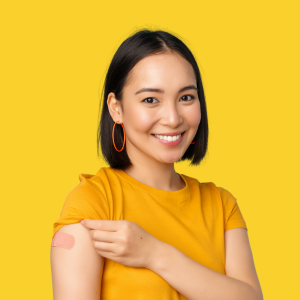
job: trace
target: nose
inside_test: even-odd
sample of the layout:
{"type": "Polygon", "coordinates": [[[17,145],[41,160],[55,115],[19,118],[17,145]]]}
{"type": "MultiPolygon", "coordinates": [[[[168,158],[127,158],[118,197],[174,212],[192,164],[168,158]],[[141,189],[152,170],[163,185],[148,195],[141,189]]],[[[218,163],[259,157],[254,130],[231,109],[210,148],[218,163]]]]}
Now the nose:
{"type": "Polygon", "coordinates": [[[183,122],[184,119],[183,118],[182,113],[179,106],[174,103],[174,101],[170,101],[165,105],[165,109],[163,111],[162,121],[161,124],[167,126],[171,128],[176,128],[180,126],[183,122]]]}

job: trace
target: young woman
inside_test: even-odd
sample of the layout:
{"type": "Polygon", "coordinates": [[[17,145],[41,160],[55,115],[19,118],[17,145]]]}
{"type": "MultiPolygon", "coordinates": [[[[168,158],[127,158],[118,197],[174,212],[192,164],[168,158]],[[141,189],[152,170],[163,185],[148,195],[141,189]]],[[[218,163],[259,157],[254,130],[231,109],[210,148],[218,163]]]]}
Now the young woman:
{"type": "Polygon", "coordinates": [[[79,174],[80,183],[67,195],[59,220],[55,221],[51,251],[51,260],[54,300],[99,299],[107,300],[126,299],[156,299],[173,300],[177,299],[226,300],[232,299],[261,300],[263,296],[255,268],[248,237],[246,224],[234,196],[224,188],[218,187],[212,182],[201,182],[189,176],[175,172],[174,162],[190,160],[192,165],[198,165],[206,154],[208,139],[208,124],[204,93],[199,69],[193,55],[184,43],[175,36],[164,31],[141,30],[124,41],[114,55],[106,76],[101,118],[98,131],[98,142],[109,167],[102,167],[95,175],[79,174]],[[84,219],[84,224],[79,223],[84,219]]]}

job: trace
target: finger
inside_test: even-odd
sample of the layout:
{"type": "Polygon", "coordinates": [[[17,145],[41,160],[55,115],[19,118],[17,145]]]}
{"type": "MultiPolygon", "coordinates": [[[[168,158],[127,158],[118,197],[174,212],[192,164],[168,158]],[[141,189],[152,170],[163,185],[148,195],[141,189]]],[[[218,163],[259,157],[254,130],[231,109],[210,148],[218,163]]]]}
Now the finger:
{"type": "Polygon", "coordinates": [[[93,243],[95,248],[99,251],[107,252],[111,252],[112,255],[114,253],[113,248],[114,248],[114,244],[113,243],[109,243],[105,242],[94,241],[93,243]]]}
{"type": "Polygon", "coordinates": [[[107,251],[100,251],[96,249],[96,252],[101,256],[108,259],[113,260],[114,260],[115,255],[114,254],[114,253],[107,251]]]}
{"type": "Polygon", "coordinates": [[[91,239],[96,241],[103,242],[109,242],[114,243],[112,242],[117,242],[117,232],[113,232],[98,230],[90,230],[90,233],[91,239]]]}
{"type": "Polygon", "coordinates": [[[116,231],[120,229],[122,225],[123,220],[99,220],[85,219],[80,222],[84,221],[84,223],[83,225],[87,228],[92,229],[96,229],[106,231],[116,231]]]}

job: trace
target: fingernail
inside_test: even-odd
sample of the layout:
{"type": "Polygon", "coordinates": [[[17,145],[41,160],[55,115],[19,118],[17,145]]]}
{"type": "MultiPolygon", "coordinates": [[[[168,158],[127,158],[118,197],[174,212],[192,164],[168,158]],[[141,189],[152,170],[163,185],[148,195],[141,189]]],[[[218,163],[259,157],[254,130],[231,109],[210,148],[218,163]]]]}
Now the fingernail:
{"type": "Polygon", "coordinates": [[[84,224],[84,220],[81,220],[80,222],[83,226],[84,224]]]}

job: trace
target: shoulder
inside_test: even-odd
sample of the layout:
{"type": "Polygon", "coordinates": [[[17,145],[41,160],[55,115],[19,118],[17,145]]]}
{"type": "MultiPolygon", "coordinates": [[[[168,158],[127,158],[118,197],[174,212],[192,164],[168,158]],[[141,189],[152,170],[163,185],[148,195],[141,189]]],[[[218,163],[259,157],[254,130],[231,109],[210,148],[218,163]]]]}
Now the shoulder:
{"type": "Polygon", "coordinates": [[[199,195],[202,201],[208,203],[214,203],[222,208],[224,212],[229,213],[237,209],[237,200],[235,196],[227,189],[223,187],[218,186],[213,182],[201,182],[196,178],[190,176],[184,175],[188,181],[191,188],[191,193],[195,195],[199,195]]]}
{"type": "Polygon", "coordinates": [[[100,172],[98,171],[96,175],[81,173],[79,175],[79,184],[68,193],[65,199],[59,218],[55,222],[53,226],[54,230],[53,235],[61,228],[65,225],[76,223],[80,222],[83,219],[109,219],[111,215],[110,208],[109,197],[105,188],[105,184],[102,177],[97,175],[100,172]]]}
{"type": "Polygon", "coordinates": [[[230,214],[236,210],[239,210],[238,206],[237,199],[229,190],[223,187],[217,186],[215,183],[211,182],[206,182],[201,184],[202,185],[202,189],[214,199],[222,204],[223,210],[226,214],[230,214]]]}
{"type": "Polygon", "coordinates": [[[110,167],[101,167],[95,175],[88,179],[91,181],[99,188],[104,192],[110,190],[112,187],[120,184],[120,179],[118,174],[116,170],[110,167]]]}
{"type": "Polygon", "coordinates": [[[203,183],[202,184],[202,188],[207,191],[208,191],[214,196],[222,202],[223,206],[234,205],[236,204],[236,199],[231,192],[223,187],[218,186],[213,182],[205,182],[203,183]]]}
{"type": "Polygon", "coordinates": [[[225,200],[229,197],[233,197],[233,195],[226,189],[222,187],[217,186],[214,182],[201,182],[196,178],[182,174],[185,177],[189,184],[192,189],[196,189],[200,190],[202,196],[212,197],[220,199],[225,200]]]}
{"type": "Polygon", "coordinates": [[[107,178],[105,170],[103,167],[99,169],[95,175],[93,174],[80,173],[79,176],[79,182],[70,192],[67,196],[67,200],[73,200],[79,197],[80,199],[85,198],[90,197],[90,199],[94,199],[95,194],[96,195],[105,196],[105,189],[107,178]]]}
{"type": "Polygon", "coordinates": [[[94,207],[100,204],[104,205],[108,205],[108,199],[110,194],[110,190],[112,186],[112,184],[108,177],[107,172],[113,172],[110,170],[108,171],[106,170],[111,168],[101,167],[94,176],[94,174],[79,173],[79,183],[76,187],[71,190],[67,196],[65,201],[65,205],[72,205],[78,202],[82,204],[88,205],[89,204],[94,207]]]}

